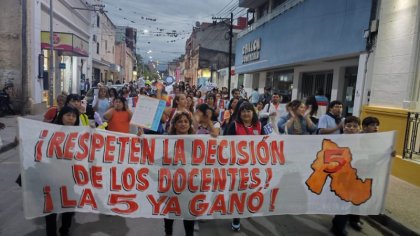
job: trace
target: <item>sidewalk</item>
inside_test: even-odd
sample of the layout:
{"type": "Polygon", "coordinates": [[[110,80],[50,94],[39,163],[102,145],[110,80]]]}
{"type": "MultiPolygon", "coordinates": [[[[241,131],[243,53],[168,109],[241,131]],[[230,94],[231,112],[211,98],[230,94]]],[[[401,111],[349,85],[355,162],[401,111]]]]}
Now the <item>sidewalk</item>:
{"type": "MultiPolygon", "coordinates": [[[[0,122],[4,123],[5,124],[5,128],[1,130],[0,131],[0,137],[2,141],[3,146],[0,146],[0,154],[11,149],[15,147],[17,143],[16,143],[15,139],[17,136],[18,129],[17,128],[17,117],[20,117],[18,116],[7,116],[3,117],[0,117],[0,122]]],[[[43,119],[43,114],[38,114],[40,115],[29,115],[23,117],[25,118],[32,119],[42,121],[43,119]]]]}
{"type": "Polygon", "coordinates": [[[391,175],[386,198],[384,214],[377,216],[371,216],[370,218],[381,224],[400,235],[420,235],[420,206],[419,201],[420,191],[420,187],[411,184],[391,175]]]}
{"type": "MultiPolygon", "coordinates": [[[[418,201],[420,194],[420,187],[411,184],[395,177],[391,176],[390,179],[387,193],[384,213],[383,215],[366,217],[365,219],[369,222],[380,227],[381,227],[378,223],[384,226],[388,229],[400,235],[420,235],[420,205],[418,201]]],[[[17,137],[17,116],[0,117],[0,122],[5,124],[6,128],[0,131],[0,136],[3,142],[3,146],[0,149],[0,156],[6,151],[16,147],[15,137],[17,137]]],[[[42,120],[44,115],[40,114],[41,115],[31,115],[25,116],[25,118],[37,120],[42,120]]]]}

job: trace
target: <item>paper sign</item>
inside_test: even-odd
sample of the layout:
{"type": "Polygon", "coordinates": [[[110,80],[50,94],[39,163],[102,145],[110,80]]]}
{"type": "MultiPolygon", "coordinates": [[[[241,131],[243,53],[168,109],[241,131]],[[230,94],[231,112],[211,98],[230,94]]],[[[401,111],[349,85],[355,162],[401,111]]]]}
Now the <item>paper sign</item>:
{"type": "Polygon", "coordinates": [[[152,130],[157,131],[163,112],[166,106],[166,102],[165,101],[145,96],[139,96],[130,124],[138,126],[152,130]]]}

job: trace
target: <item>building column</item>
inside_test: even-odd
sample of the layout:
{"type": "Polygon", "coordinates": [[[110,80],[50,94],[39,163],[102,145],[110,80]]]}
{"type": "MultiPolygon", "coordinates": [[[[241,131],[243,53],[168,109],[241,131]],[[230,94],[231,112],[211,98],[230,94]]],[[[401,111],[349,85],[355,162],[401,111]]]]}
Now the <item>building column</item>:
{"type": "Polygon", "coordinates": [[[418,0],[398,0],[392,1],[389,0],[381,2],[381,9],[377,40],[375,51],[375,62],[372,68],[372,80],[370,105],[410,109],[420,109],[419,104],[419,84],[420,79],[418,74],[419,58],[419,18],[420,8],[418,0]]]}

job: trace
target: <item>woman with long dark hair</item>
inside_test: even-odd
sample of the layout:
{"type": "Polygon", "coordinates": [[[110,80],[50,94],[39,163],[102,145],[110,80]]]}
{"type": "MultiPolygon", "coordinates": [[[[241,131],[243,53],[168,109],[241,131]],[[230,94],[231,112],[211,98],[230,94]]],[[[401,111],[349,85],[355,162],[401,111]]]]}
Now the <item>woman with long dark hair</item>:
{"type": "MultiPolygon", "coordinates": [[[[171,135],[185,135],[194,134],[194,131],[192,127],[192,122],[193,122],[190,114],[186,112],[178,112],[173,116],[168,134],[171,135]]],[[[193,236],[194,234],[194,221],[192,220],[183,220],[184,227],[186,236],[193,236]]],[[[173,230],[173,226],[174,220],[172,219],[164,219],[165,234],[168,235],[172,235],[173,230]]]]}
{"type": "MultiPolygon", "coordinates": [[[[263,133],[261,123],[258,119],[258,116],[253,105],[247,101],[242,99],[240,103],[232,116],[234,119],[230,124],[227,129],[225,135],[262,135],[263,133]]],[[[240,218],[234,218],[232,222],[232,231],[240,231],[240,218]]]]}
{"type": "MultiPolygon", "coordinates": [[[[77,108],[70,106],[64,106],[60,111],[56,119],[55,123],[59,125],[70,126],[79,126],[79,112],[77,108]]],[[[46,229],[47,236],[53,236],[57,235],[57,213],[53,213],[46,216],[45,215],[46,229]]],[[[74,212],[66,212],[62,214],[62,225],[59,230],[61,235],[68,235],[71,224],[74,214],[74,212]]]]}

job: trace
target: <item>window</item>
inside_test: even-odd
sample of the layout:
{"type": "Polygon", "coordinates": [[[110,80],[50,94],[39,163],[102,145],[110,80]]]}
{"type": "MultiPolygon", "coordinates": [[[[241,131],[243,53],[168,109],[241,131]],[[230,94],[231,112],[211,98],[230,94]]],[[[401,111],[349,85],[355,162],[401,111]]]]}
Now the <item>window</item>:
{"type": "Polygon", "coordinates": [[[97,16],[97,26],[99,29],[100,25],[100,18],[98,14],[97,16]]]}
{"type": "Polygon", "coordinates": [[[283,98],[282,102],[289,102],[291,99],[293,82],[293,78],[294,72],[292,71],[276,71],[272,72],[268,72],[266,78],[266,82],[265,87],[271,87],[272,91],[272,92],[276,92],[280,94],[283,98]]]}
{"type": "Polygon", "coordinates": [[[108,52],[107,49],[107,40],[105,40],[105,51],[108,52]]]}
{"type": "Polygon", "coordinates": [[[100,44],[98,42],[97,44],[97,54],[99,54],[100,48],[100,44]]]}
{"type": "Polygon", "coordinates": [[[333,77],[333,72],[331,71],[328,71],[324,72],[303,73],[302,77],[301,86],[301,98],[303,99],[316,94],[317,89],[322,88],[325,96],[329,99],[331,98],[331,94],[333,77]]]}

